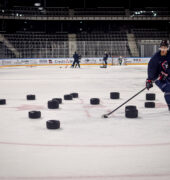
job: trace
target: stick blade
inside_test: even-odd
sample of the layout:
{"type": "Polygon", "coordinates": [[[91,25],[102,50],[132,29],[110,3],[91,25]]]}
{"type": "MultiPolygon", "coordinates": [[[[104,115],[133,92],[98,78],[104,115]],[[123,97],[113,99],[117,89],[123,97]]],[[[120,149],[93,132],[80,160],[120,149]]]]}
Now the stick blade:
{"type": "Polygon", "coordinates": [[[106,114],[102,115],[102,118],[108,118],[108,116],[109,115],[106,114]]]}

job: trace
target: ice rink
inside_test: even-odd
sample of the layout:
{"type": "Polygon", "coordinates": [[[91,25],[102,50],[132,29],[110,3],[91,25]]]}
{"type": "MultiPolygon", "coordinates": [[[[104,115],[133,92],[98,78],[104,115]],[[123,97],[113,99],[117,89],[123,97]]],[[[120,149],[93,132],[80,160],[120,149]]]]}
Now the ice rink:
{"type": "Polygon", "coordinates": [[[56,66],[44,67],[22,67],[0,68],[0,99],[6,99],[7,105],[0,105],[0,179],[14,180],[12,179],[49,180],[54,179],[61,180],[66,179],[81,180],[104,180],[108,179],[119,180],[170,180],[170,114],[166,106],[163,93],[155,86],[149,92],[156,93],[156,108],[150,109],[146,109],[144,106],[147,90],[146,90],[126,105],[136,105],[139,112],[139,117],[135,119],[125,118],[125,106],[118,110],[107,119],[100,118],[102,115],[111,111],[146,86],[145,83],[147,66],[109,66],[106,70],[97,66],[84,66],[80,69],[74,69],[56,66]],[[64,95],[73,92],[79,93],[79,98],[71,101],[63,101],[59,109],[51,110],[47,108],[47,101],[53,98],[63,98],[64,95]],[[61,124],[61,129],[57,130],[48,130],[46,127],[46,121],[51,119],[60,120],[61,124]],[[42,118],[38,119],[29,119],[27,113],[32,110],[40,110],[42,114],[42,118]],[[120,92],[120,100],[114,100],[110,99],[110,92],[120,92]],[[36,94],[36,101],[26,101],[26,94],[36,94]],[[90,105],[90,98],[96,98],[101,100],[100,105],[90,105]]]}

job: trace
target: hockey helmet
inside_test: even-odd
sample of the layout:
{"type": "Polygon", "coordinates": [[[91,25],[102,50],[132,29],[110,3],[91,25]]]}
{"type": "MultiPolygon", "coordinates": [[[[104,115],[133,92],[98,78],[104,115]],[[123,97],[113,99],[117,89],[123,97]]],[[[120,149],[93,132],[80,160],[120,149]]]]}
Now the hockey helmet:
{"type": "Polygon", "coordinates": [[[162,40],[160,44],[160,47],[164,46],[169,47],[168,41],[166,40],[162,40]]]}

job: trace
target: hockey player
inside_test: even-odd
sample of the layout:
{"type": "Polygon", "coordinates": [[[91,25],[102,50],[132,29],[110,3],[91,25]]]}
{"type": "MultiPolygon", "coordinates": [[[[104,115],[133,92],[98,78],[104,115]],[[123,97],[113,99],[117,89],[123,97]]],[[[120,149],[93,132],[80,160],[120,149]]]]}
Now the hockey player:
{"type": "Polygon", "coordinates": [[[148,66],[148,77],[146,81],[146,87],[148,90],[153,87],[153,81],[155,81],[155,84],[160,88],[163,93],[164,91],[164,97],[170,112],[170,56],[169,45],[167,40],[162,40],[161,44],[160,45],[160,50],[154,54],[152,58],[150,60],[148,66]]]}
{"type": "Polygon", "coordinates": [[[122,65],[123,59],[121,55],[118,59],[119,63],[119,65],[122,65]]]}
{"type": "Polygon", "coordinates": [[[75,64],[76,62],[80,68],[79,60],[79,56],[76,51],[73,55],[74,60],[72,66],[70,67],[74,68],[75,64]]]}
{"type": "Polygon", "coordinates": [[[103,67],[107,68],[107,63],[108,55],[106,51],[105,52],[103,59],[103,60],[105,64],[104,63],[103,67]]]}
{"type": "Polygon", "coordinates": [[[80,65],[81,55],[79,55],[79,59],[80,60],[76,61],[75,68],[78,66],[80,69],[80,65]]]}

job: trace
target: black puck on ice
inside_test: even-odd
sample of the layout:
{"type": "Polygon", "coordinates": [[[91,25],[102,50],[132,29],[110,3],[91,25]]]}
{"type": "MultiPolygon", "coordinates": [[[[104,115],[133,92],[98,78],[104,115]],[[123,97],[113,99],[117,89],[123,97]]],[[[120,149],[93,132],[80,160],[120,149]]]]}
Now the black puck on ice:
{"type": "Polygon", "coordinates": [[[155,108],[155,102],[145,102],[145,107],[148,108],[155,108]]]}
{"type": "Polygon", "coordinates": [[[120,93],[118,92],[111,92],[110,94],[110,98],[113,99],[119,99],[120,97],[120,93]]]}
{"type": "Polygon", "coordinates": [[[91,98],[90,100],[90,104],[95,105],[101,104],[100,103],[100,99],[98,98],[91,98]]]}
{"type": "Polygon", "coordinates": [[[35,95],[30,95],[32,94],[28,95],[27,96],[27,100],[35,100],[35,95]]]}
{"type": "Polygon", "coordinates": [[[62,98],[53,98],[52,101],[58,101],[60,105],[61,103],[62,105],[62,98]]]}
{"type": "Polygon", "coordinates": [[[51,100],[49,101],[48,102],[48,108],[51,109],[58,109],[59,107],[59,103],[60,102],[51,100]]]}
{"type": "Polygon", "coordinates": [[[29,118],[34,119],[40,118],[41,116],[41,112],[39,111],[30,111],[29,114],[29,118]]]}
{"type": "Polygon", "coordinates": [[[78,98],[78,93],[71,93],[70,96],[71,94],[73,98],[78,98]]]}
{"type": "Polygon", "coordinates": [[[6,103],[6,99],[0,99],[0,105],[5,105],[6,103]]]}
{"type": "Polygon", "coordinates": [[[125,112],[125,116],[128,118],[137,118],[138,116],[138,110],[136,109],[131,110],[127,109],[125,112]]]}
{"type": "Polygon", "coordinates": [[[60,121],[56,120],[48,120],[46,123],[47,130],[48,129],[59,129],[60,127],[60,121]]]}
{"type": "Polygon", "coordinates": [[[73,96],[69,94],[68,95],[64,95],[64,100],[72,100],[73,98],[73,96]]]}
{"type": "Polygon", "coordinates": [[[155,100],[156,96],[154,93],[147,93],[146,96],[146,100],[155,100]]]}

